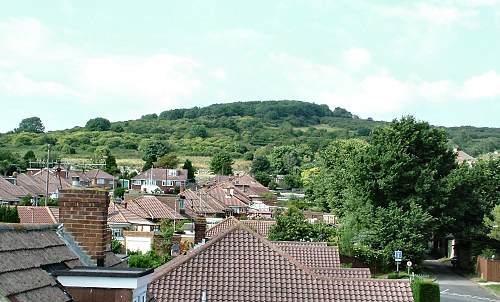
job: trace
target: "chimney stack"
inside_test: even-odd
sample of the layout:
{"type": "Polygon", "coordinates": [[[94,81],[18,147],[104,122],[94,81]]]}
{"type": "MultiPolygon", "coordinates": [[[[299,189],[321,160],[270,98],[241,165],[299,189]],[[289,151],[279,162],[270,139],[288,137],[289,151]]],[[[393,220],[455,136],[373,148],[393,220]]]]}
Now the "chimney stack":
{"type": "Polygon", "coordinates": [[[104,266],[105,253],[109,248],[111,238],[110,233],[107,228],[107,220],[109,200],[108,192],[102,190],[92,189],[69,189],[60,191],[59,200],[59,210],[60,220],[63,225],[66,232],[70,234],[81,249],[88,255],[92,262],[99,266],[104,266]]]}
{"type": "Polygon", "coordinates": [[[196,217],[195,220],[194,224],[195,224],[194,228],[195,234],[195,244],[201,243],[205,238],[206,234],[206,219],[203,217],[196,217]]]}

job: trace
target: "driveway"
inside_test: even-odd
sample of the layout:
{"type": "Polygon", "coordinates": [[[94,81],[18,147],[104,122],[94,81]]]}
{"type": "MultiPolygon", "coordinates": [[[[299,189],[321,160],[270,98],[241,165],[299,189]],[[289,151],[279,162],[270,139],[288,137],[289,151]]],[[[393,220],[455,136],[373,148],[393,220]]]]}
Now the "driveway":
{"type": "Polygon", "coordinates": [[[444,264],[435,260],[425,260],[424,265],[433,272],[439,284],[441,293],[441,302],[480,302],[478,301],[500,302],[500,300],[475,283],[464,277],[452,271],[449,264],[444,264]]]}

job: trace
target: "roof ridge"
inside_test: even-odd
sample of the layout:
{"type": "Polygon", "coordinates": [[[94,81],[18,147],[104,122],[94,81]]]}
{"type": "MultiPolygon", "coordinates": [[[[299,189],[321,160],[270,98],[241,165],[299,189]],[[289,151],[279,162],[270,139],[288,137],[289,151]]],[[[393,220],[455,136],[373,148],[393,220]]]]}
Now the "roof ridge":
{"type": "Polygon", "coordinates": [[[59,223],[49,224],[36,224],[30,223],[26,224],[14,223],[0,223],[0,232],[5,231],[43,231],[56,230],[60,225],[59,223]]]}

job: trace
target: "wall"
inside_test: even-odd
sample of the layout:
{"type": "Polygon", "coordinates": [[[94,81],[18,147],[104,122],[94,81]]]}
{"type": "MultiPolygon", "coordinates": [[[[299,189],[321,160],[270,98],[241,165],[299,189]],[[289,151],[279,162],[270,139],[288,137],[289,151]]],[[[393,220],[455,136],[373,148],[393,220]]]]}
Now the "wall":
{"type": "Polygon", "coordinates": [[[153,243],[153,239],[154,233],[152,232],[125,231],[124,231],[123,233],[125,240],[125,249],[132,251],[139,251],[144,254],[150,251],[153,243]]]}
{"type": "Polygon", "coordinates": [[[72,297],[75,302],[132,302],[133,295],[133,291],[130,289],[115,289],[93,288],[84,288],[64,287],[72,297]]]}

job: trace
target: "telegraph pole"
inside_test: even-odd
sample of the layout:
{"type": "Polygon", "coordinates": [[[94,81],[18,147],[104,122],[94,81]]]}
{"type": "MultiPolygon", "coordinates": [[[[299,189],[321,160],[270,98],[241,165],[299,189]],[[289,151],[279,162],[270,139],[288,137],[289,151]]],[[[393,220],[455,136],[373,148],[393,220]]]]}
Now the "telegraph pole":
{"type": "Polygon", "coordinates": [[[46,193],[45,202],[45,206],[47,206],[49,199],[49,173],[50,155],[50,150],[51,146],[49,143],[47,146],[48,149],[47,154],[47,169],[46,186],[46,193]]]}

